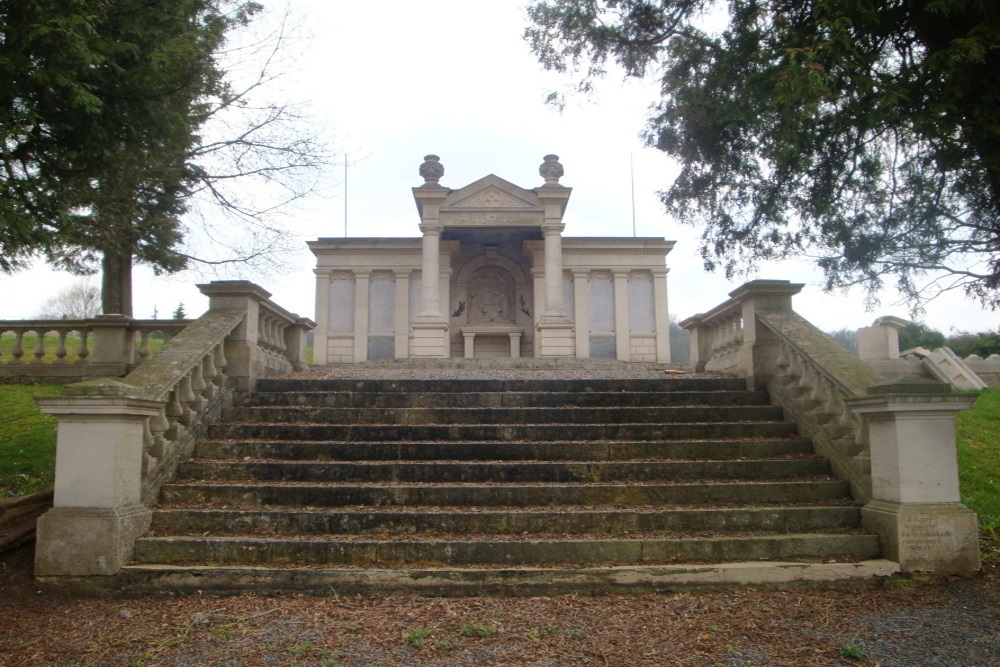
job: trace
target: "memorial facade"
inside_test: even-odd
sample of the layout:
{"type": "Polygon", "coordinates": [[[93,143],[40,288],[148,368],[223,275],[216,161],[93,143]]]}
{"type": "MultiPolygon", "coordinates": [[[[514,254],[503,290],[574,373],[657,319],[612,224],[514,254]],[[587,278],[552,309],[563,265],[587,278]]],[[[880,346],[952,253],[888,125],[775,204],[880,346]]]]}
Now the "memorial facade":
{"type": "Polygon", "coordinates": [[[437,156],[429,155],[419,169],[425,184],[413,188],[422,238],[322,238],[308,244],[317,258],[316,321],[313,363],[328,364],[399,358],[600,357],[635,362],[668,362],[670,358],[666,257],[674,244],[661,238],[563,237],[563,218],[573,189],[559,184],[564,169],[555,155],[547,155],[539,170],[545,184],[528,190],[491,174],[457,190],[440,185],[444,170],[437,156]]]}

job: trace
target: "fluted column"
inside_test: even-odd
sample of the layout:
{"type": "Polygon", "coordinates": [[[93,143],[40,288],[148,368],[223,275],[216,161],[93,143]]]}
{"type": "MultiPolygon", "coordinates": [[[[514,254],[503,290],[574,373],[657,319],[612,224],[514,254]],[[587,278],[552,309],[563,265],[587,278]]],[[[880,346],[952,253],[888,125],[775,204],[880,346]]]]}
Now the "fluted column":
{"type": "Polygon", "coordinates": [[[671,362],[670,329],[668,298],[667,277],[669,269],[653,270],[654,316],[656,335],[656,362],[671,362]]]}

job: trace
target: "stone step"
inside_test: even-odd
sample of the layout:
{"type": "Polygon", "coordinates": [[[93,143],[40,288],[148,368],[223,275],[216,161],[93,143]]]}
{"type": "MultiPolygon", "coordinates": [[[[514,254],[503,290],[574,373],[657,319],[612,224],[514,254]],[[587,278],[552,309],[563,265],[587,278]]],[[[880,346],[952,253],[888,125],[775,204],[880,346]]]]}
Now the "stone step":
{"type": "Polygon", "coordinates": [[[653,424],[764,421],[782,421],[782,408],[769,406],[733,406],[613,407],[594,407],[580,408],[570,407],[550,408],[534,407],[500,408],[342,408],[299,406],[257,407],[237,407],[224,409],[223,418],[224,422],[247,423],[296,423],[368,425],[453,425],[508,424],[512,425],[557,424],[653,424]]]}
{"type": "Polygon", "coordinates": [[[257,392],[243,398],[243,406],[296,406],[358,408],[415,408],[450,407],[455,408],[488,407],[607,407],[622,406],[631,407],[650,406],[769,405],[767,392],[733,391],[652,391],[576,392],[557,391],[547,392],[412,392],[306,391],[257,392]]]}
{"type": "Polygon", "coordinates": [[[431,596],[547,596],[567,594],[662,593],[724,590],[748,587],[794,587],[851,588],[875,586],[899,571],[898,564],[881,558],[855,562],[829,558],[811,562],[773,562],[740,560],[717,564],[647,565],[588,567],[498,567],[340,568],[296,567],[292,564],[268,567],[221,567],[217,565],[127,565],[116,577],[83,577],[79,583],[88,590],[104,590],[109,593],[160,594],[165,590],[181,593],[223,594],[250,590],[260,594],[298,593],[355,595],[400,594],[431,596]]]}
{"type": "Polygon", "coordinates": [[[552,482],[557,483],[586,482],[637,482],[714,479],[775,479],[830,475],[830,468],[827,460],[798,458],[782,460],[600,462],[575,463],[543,461],[529,462],[467,462],[445,461],[416,462],[240,461],[191,460],[182,464],[178,478],[218,481],[355,482],[415,482],[448,483],[552,482]]]}
{"type": "Polygon", "coordinates": [[[480,564],[658,564],[682,561],[772,560],[840,555],[876,557],[880,554],[878,536],[844,533],[801,533],[794,534],[711,537],[688,537],[673,535],[660,538],[634,539],[558,539],[498,540],[489,538],[453,540],[414,539],[410,541],[388,540],[295,539],[244,536],[230,537],[195,536],[142,537],[136,541],[134,560],[138,563],[166,563],[268,564],[286,561],[301,564],[337,564],[369,567],[423,563],[463,565],[480,564]]]}
{"type": "Polygon", "coordinates": [[[319,392],[340,391],[381,393],[392,392],[417,393],[477,393],[544,392],[574,393],[585,392],[662,392],[693,391],[746,391],[745,379],[721,377],[647,379],[643,378],[560,378],[556,379],[534,378],[502,378],[390,379],[324,378],[308,377],[302,378],[265,378],[257,381],[256,392],[319,392]]]}
{"type": "Polygon", "coordinates": [[[713,459],[747,458],[752,459],[811,454],[813,450],[810,440],[794,436],[777,439],[687,440],[635,442],[624,441],[478,442],[467,441],[365,442],[297,441],[293,440],[252,441],[240,440],[215,441],[206,440],[196,443],[194,456],[207,459],[264,459],[340,461],[363,460],[412,460],[518,461],[522,460],[571,461],[623,461],[639,459],[713,459]]]}
{"type": "Polygon", "coordinates": [[[162,488],[163,503],[236,506],[257,505],[303,507],[360,506],[523,506],[699,504],[710,503],[803,503],[849,498],[848,484],[839,480],[788,481],[692,482],[666,484],[621,483],[617,484],[401,484],[359,484],[169,483],[162,488]]]}
{"type": "Polygon", "coordinates": [[[448,440],[536,441],[595,440],[711,440],[723,438],[772,438],[797,435],[797,426],[793,423],[779,422],[719,422],[710,423],[636,424],[533,424],[399,425],[267,424],[253,423],[231,423],[215,424],[209,428],[207,437],[214,439],[314,440],[368,442],[448,440]]]}
{"type": "Polygon", "coordinates": [[[406,535],[429,532],[467,534],[484,533],[515,535],[546,533],[627,533],[663,531],[805,532],[858,527],[860,520],[860,508],[849,505],[787,506],[642,509],[561,507],[557,508],[514,508],[469,512],[467,508],[382,508],[341,510],[199,509],[160,507],[154,511],[152,529],[159,533],[186,535],[262,533],[281,534],[363,534],[393,532],[406,535]]]}

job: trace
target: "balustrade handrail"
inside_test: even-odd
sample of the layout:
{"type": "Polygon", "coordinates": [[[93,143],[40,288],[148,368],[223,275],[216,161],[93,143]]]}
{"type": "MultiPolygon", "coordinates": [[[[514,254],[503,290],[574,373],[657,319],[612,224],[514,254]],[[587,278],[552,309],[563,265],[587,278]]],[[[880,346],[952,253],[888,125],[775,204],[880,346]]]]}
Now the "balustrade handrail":
{"type": "Polygon", "coordinates": [[[782,342],[810,361],[808,362],[846,396],[852,397],[864,395],[868,387],[885,382],[886,378],[876,372],[828,335],[820,330],[794,311],[773,311],[758,314],[759,320],[782,342]]]}

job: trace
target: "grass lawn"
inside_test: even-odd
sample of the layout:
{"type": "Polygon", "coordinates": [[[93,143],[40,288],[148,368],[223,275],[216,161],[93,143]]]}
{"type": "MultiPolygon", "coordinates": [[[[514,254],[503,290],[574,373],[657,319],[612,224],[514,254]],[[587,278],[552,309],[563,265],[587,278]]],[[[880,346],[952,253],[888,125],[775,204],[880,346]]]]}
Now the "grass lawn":
{"type": "Polygon", "coordinates": [[[960,413],[956,419],[958,456],[963,502],[979,515],[980,526],[990,534],[1000,534],[1000,389],[988,389],[983,391],[971,410],[960,413]]]}
{"type": "Polygon", "coordinates": [[[56,423],[55,417],[41,414],[32,397],[38,395],[52,396],[61,394],[61,385],[0,385],[0,471],[0,498],[26,494],[52,486],[54,474],[56,423]]]}

